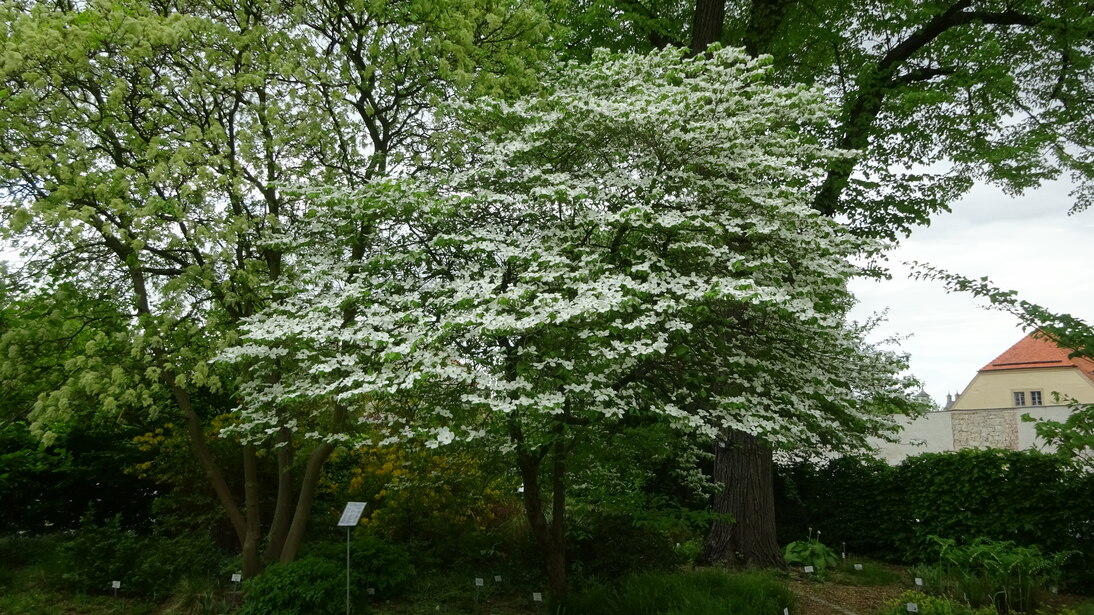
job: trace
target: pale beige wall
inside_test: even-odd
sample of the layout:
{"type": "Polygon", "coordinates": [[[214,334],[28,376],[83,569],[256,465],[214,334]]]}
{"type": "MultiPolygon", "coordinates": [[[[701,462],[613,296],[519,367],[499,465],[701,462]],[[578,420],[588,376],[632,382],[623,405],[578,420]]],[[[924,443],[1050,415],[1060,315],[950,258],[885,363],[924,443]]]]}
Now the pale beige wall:
{"type": "Polygon", "coordinates": [[[1065,368],[1061,367],[1005,370],[980,372],[974,378],[952,406],[952,410],[960,410],[1014,407],[1012,391],[1020,390],[1027,392],[1026,408],[1030,407],[1029,391],[1042,391],[1043,405],[1050,405],[1056,403],[1051,393],[1056,392],[1070,396],[1083,403],[1094,403],[1094,383],[1075,368],[1065,368]]]}
{"type": "Polygon", "coordinates": [[[1048,452],[1052,450],[1036,436],[1034,424],[1022,421],[1021,415],[1028,413],[1033,419],[1064,421],[1070,413],[1069,407],[1052,405],[1034,408],[973,411],[958,411],[932,412],[914,420],[902,419],[898,421],[903,428],[897,438],[897,442],[886,442],[879,439],[870,439],[876,455],[891,464],[897,464],[907,457],[929,452],[940,452],[956,450],[969,447],[980,448],[991,446],[1021,450],[1034,448],[1048,452]],[[982,440],[975,443],[972,439],[982,440]]]}
{"type": "Polygon", "coordinates": [[[1056,448],[1046,445],[1044,441],[1037,436],[1034,423],[1026,422],[1021,419],[1022,415],[1029,414],[1034,420],[1049,420],[1059,422],[1064,421],[1070,416],[1071,410],[1068,406],[1046,406],[1041,408],[1027,408],[1017,410],[1019,418],[1019,445],[1021,449],[1033,448],[1047,452],[1053,452],[1056,448]]]}
{"type": "Polygon", "coordinates": [[[929,452],[943,452],[953,450],[953,437],[951,412],[931,412],[913,420],[904,418],[897,420],[903,429],[897,436],[897,442],[888,442],[878,439],[871,439],[870,444],[876,451],[877,456],[895,465],[907,457],[929,452]]]}

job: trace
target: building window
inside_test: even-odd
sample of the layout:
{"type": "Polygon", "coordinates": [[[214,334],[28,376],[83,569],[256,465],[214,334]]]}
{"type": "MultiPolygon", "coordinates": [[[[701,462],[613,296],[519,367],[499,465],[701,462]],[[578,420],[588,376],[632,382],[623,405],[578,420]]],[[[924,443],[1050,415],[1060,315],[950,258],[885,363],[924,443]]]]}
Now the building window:
{"type": "Polygon", "coordinates": [[[1025,391],[1018,391],[1014,393],[1014,406],[1021,407],[1026,405],[1025,395],[1025,391]]]}
{"type": "Polygon", "coordinates": [[[1043,405],[1041,391],[1030,391],[1030,406],[1039,406],[1043,405]]]}

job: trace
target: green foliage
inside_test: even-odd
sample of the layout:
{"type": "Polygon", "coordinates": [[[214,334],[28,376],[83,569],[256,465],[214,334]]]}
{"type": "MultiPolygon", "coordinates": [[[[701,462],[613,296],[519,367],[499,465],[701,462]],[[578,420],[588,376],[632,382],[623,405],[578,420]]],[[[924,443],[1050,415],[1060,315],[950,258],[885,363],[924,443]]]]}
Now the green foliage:
{"type": "Polygon", "coordinates": [[[996,541],[979,538],[967,544],[959,544],[953,540],[931,536],[931,543],[938,553],[937,563],[918,567],[912,572],[924,580],[924,587],[930,592],[962,599],[975,606],[991,605],[1004,614],[1012,611],[1029,612],[1036,608],[1038,591],[1058,586],[1061,567],[1072,553],[1043,554],[1038,548],[1017,546],[1012,541],[996,541]]]}
{"type": "Polygon", "coordinates": [[[948,536],[965,545],[979,538],[1040,547],[1044,552],[1076,552],[1065,564],[1060,588],[1080,589],[1093,587],[1094,535],[1089,531],[1094,521],[1094,475],[1077,470],[1061,458],[1032,451],[966,450],[957,452],[919,455],[893,467],[877,460],[840,459],[822,467],[806,464],[783,469],[779,524],[782,531],[803,533],[806,525],[823,523],[831,543],[846,542],[848,552],[912,562],[932,562],[938,555],[928,536],[948,536]]]}
{"type": "Polygon", "coordinates": [[[726,613],[747,613],[751,615],[777,615],[789,606],[793,610],[794,597],[785,583],[769,573],[741,573],[731,574],[715,569],[641,574],[627,578],[617,586],[595,586],[568,598],[557,612],[567,615],[722,615],[726,613]]]}
{"type": "Polygon", "coordinates": [[[112,592],[111,582],[121,581],[120,593],[131,596],[166,595],[186,576],[211,578],[219,573],[223,556],[215,549],[210,541],[201,537],[171,538],[156,536],[143,536],[122,526],[120,516],[115,516],[103,524],[94,522],[91,514],[86,514],[79,529],[59,547],[58,559],[53,565],[60,565],[60,583],[63,587],[82,592],[103,594],[112,592]]]}
{"type": "Polygon", "coordinates": [[[243,583],[244,603],[238,615],[294,615],[305,613],[316,615],[337,615],[345,610],[345,568],[332,561],[318,557],[305,557],[290,563],[277,563],[270,566],[261,574],[243,583]]]}
{"type": "Polygon", "coordinates": [[[685,561],[675,547],[673,540],[665,533],[655,529],[636,525],[631,517],[612,515],[595,515],[573,520],[568,527],[573,564],[581,579],[605,582],[615,581],[627,575],[645,571],[673,569],[685,561]]]}
{"type": "Polygon", "coordinates": [[[917,604],[919,615],[997,615],[996,610],[990,606],[983,606],[974,608],[948,598],[928,595],[915,591],[906,591],[897,598],[887,603],[878,615],[908,615],[907,605],[911,603],[917,604]]]}
{"type": "Polygon", "coordinates": [[[7,615],[40,615],[44,613],[59,613],[89,615],[149,615],[159,612],[156,605],[152,602],[130,598],[79,594],[75,595],[30,589],[28,590],[0,592],[0,613],[7,615]]]}
{"type": "Polygon", "coordinates": [[[844,559],[831,571],[830,581],[846,585],[867,586],[880,586],[893,584],[901,580],[901,575],[877,563],[856,558],[855,561],[844,559]],[[860,566],[857,570],[855,565],[860,566]]]}
{"type": "MultiPolygon", "coordinates": [[[[390,544],[377,537],[358,532],[351,540],[350,551],[352,585],[360,590],[373,588],[378,596],[389,597],[396,595],[405,590],[416,574],[408,553],[403,547],[390,544]]],[[[346,550],[345,542],[329,541],[308,546],[306,554],[310,559],[320,559],[341,566],[344,579],[346,550]]]]}
{"type": "Polygon", "coordinates": [[[784,558],[787,563],[813,567],[817,578],[823,579],[829,569],[837,564],[838,560],[834,551],[819,541],[820,531],[817,532],[817,537],[813,537],[811,528],[809,539],[795,541],[788,544],[784,551],[784,558]]]}

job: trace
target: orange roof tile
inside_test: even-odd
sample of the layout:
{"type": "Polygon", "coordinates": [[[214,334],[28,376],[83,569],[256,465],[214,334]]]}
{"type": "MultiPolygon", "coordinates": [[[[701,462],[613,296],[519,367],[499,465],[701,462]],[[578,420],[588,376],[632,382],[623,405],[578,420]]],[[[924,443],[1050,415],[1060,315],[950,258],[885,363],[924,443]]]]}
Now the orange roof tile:
{"type": "Polygon", "coordinates": [[[1078,369],[1087,377],[1094,381],[1094,361],[1085,357],[1069,358],[1072,350],[1060,347],[1049,337],[1038,330],[1028,335],[983,367],[980,371],[1060,367],[1072,367],[1078,369]]]}

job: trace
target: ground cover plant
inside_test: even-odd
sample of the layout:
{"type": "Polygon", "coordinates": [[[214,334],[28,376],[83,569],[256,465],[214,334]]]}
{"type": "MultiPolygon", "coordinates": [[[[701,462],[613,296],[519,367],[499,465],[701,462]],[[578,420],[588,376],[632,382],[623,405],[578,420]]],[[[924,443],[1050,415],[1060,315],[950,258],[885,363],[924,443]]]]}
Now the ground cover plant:
{"type": "Polygon", "coordinates": [[[729,574],[717,569],[639,574],[629,577],[615,587],[601,586],[590,587],[566,599],[558,610],[559,614],[572,615],[720,615],[727,613],[745,613],[759,615],[779,615],[786,608],[794,609],[795,599],[785,582],[771,573],[759,572],[729,574]]]}
{"type": "Polygon", "coordinates": [[[913,573],[924,581],[925,588],[932,593],[961,599],[974,606],[993,605],[1000,613],[1019,612],[1032,612],[1039,605],[1039,592],[1058,590],[1062,565],[1073,554],[1069,552],[1046,554],[1034,547],[1021,547],[1010,541],[1000,541],[978,538],[969,543],[961,544],[954,540],[932,536],[931,542],[938,554],[937,562],[914,567],[913,573]]]}
{"type": "Polygon", "coordinates": [[[820,541],[820,530],[814,538],[812,528],[810,528],[808,539],[791,542],[787,545],[784,552],[784,558],[787,564],[806,566],[810,567],[818,579],[824,579],[827,575],[828,570],[837,564],[838,560],[835,552],[820,541]]]}

